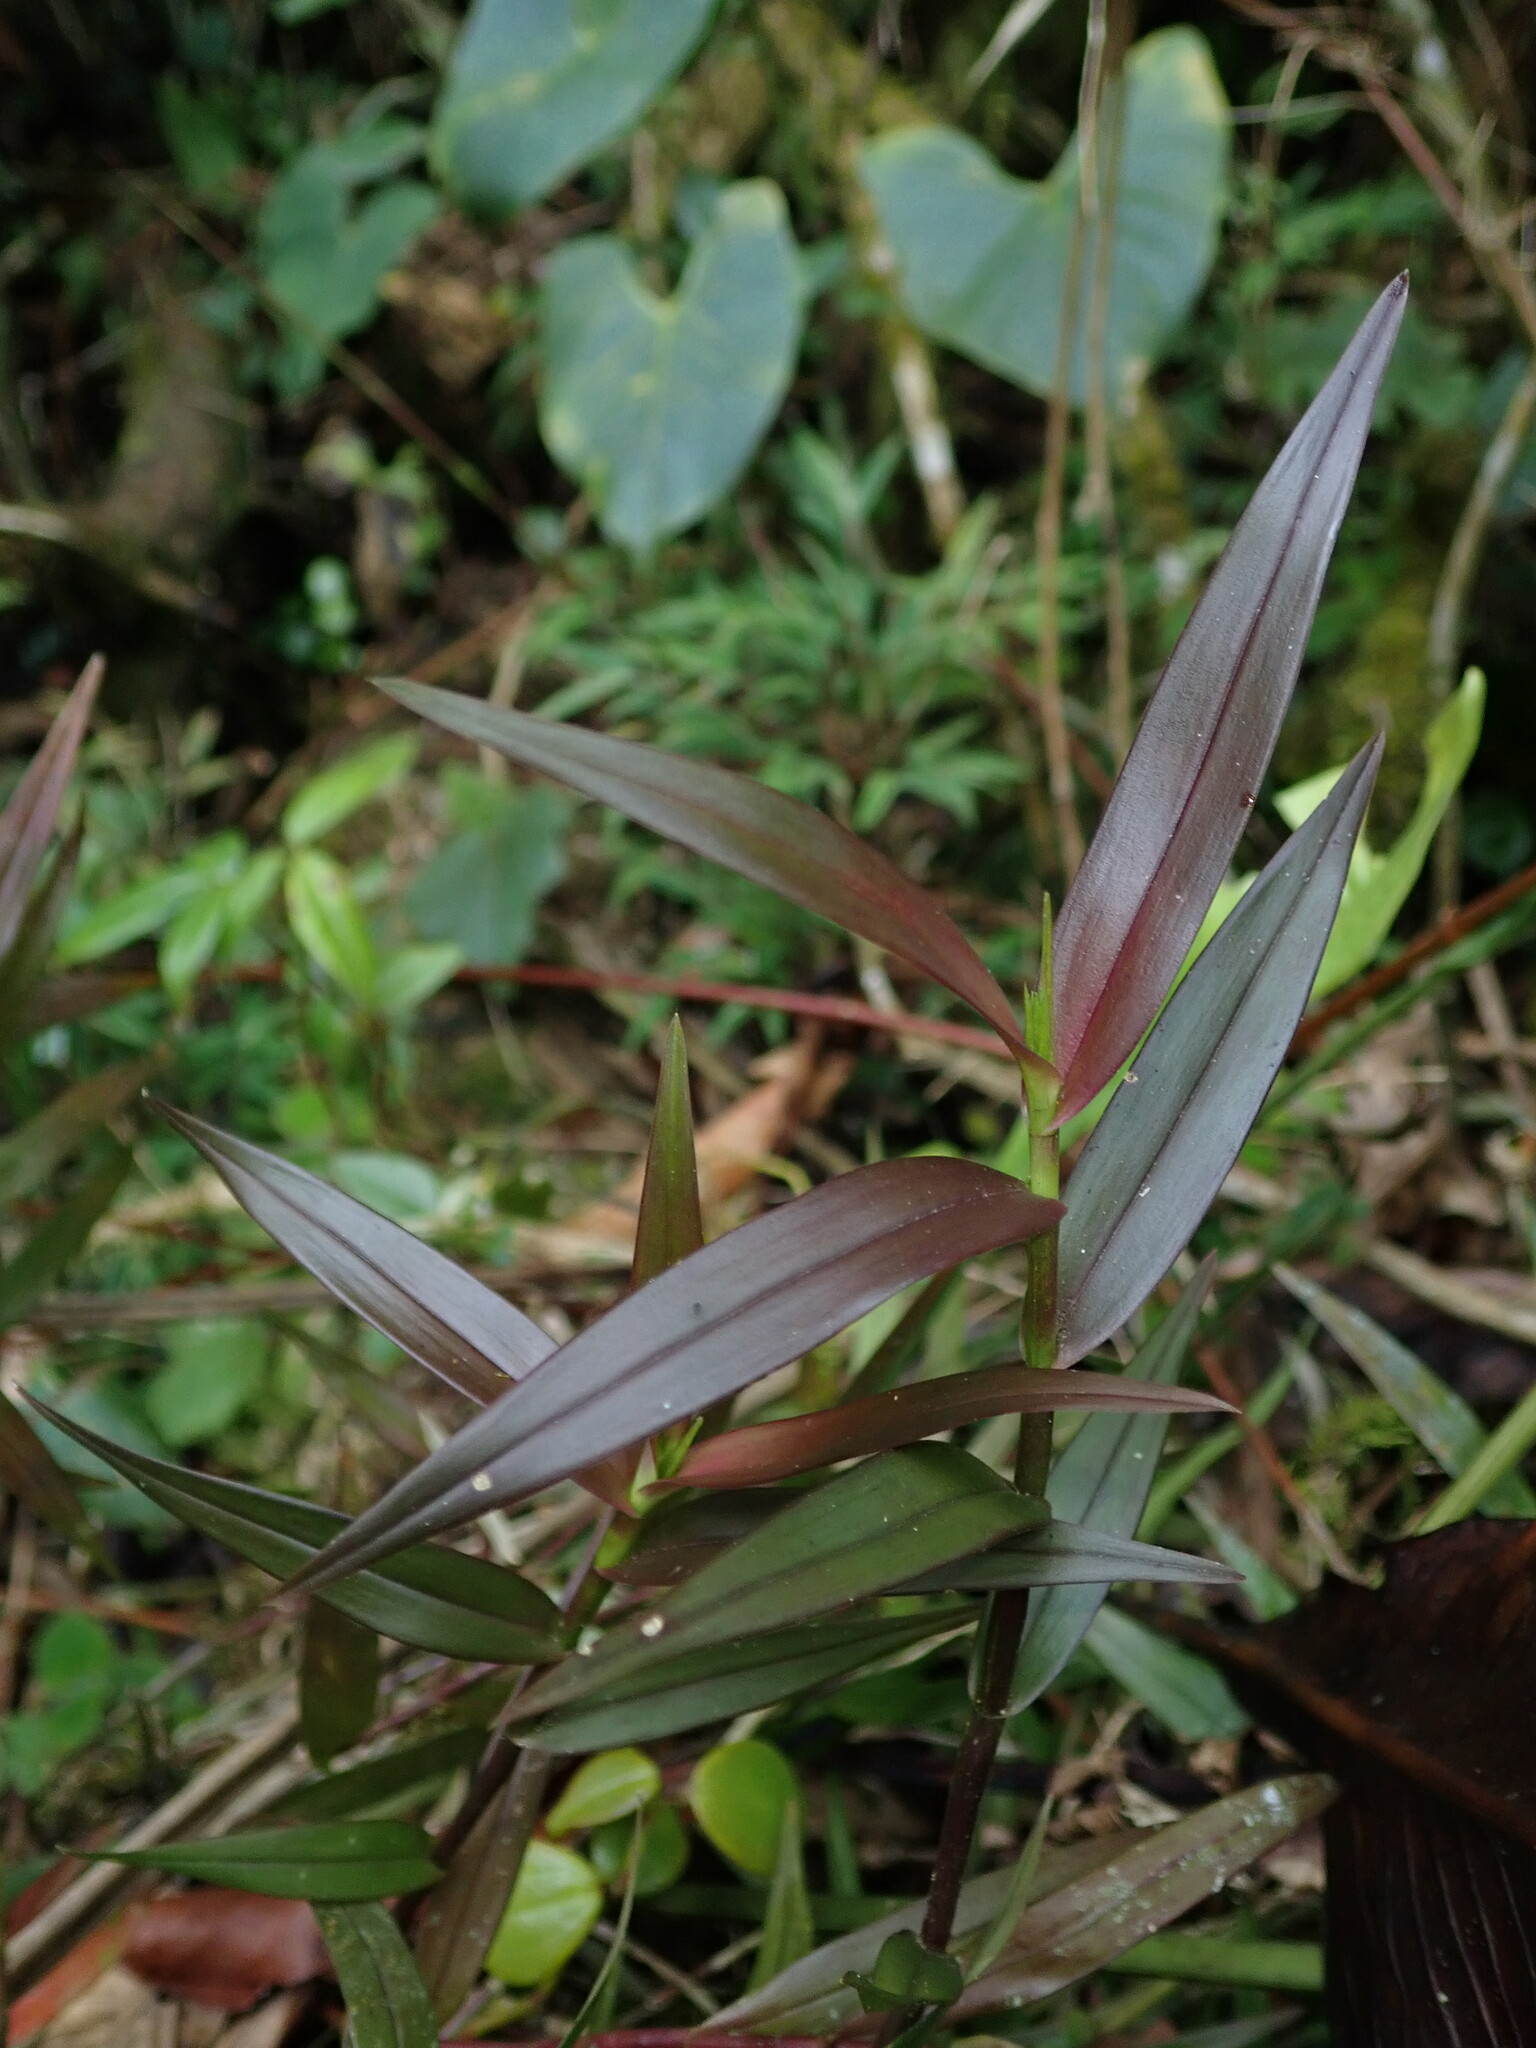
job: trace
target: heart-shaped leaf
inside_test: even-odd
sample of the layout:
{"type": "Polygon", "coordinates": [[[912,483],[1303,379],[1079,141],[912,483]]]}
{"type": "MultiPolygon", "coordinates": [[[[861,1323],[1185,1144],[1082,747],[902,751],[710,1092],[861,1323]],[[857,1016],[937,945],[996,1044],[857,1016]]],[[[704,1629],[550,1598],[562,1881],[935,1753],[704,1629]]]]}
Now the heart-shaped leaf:
{"type": "Polygon", "coordinates": [[[837,1462],[908,1443],[994,1415],[1056,1411],[1229,1412],[1226,1404],[1198,1391],[1151,1384],[1130,1376],[1081,1373],[1041,1374],[1025,1367],[998,1367],[921,1381],[811,1414],[772,1421],[723,1434],[693,1446],[675,1477],[676,1484],[717,1488],[758,1486],[837,1462]]]}
{"type": "Polygon", "coordinates": [[[627,131],[680,69],[703,34],[716,0],[502,0],[475,0],[454,50],[434,118],[432,153],[437,172],[476,208],[497,214],[533,204],[611,140],[627,131]]]}
{"type": "Polygon", "coordinates": [[[1406,305],[1406,277],[1399,277],[1380,297],[1250,501],[1170,659],[1054,930],[1054,1055],[1063,1072],[1062,1120],[1089,1103],[1129,1057],[1167,995],[1216,893],[1258,793],[1301,663],[1325,573],[1362,454],[1376,396],[1406,305]]]}
{"type": "Polygon", "coordinates": [[[214,1167],[249,1214],[342,1301],[419,1362],[476,1401],[490,1400],[556,1349],[553,1341],[528,1317],[408,1231],[299,1167],[162,1102],[154,1106],[214,1167]]]}
{"type": "Polygon", "coordinates": [[[716,1240],[624,1299],[460,1430],[362,1516],[299,1577],[301,1583],[322,1584],[439,1531],[468,1523],[493,1507],[507,1505],[735,1392],[823,1341],[905,1286],[977,1255],[1053,1227],[1061,1205],[1031,1195],[1013,1178],[969,1162],[931,1157],[885,1162],[848,1173],[716,1240]]]}
{"type": "MultiPolygon", "coordinates": [[[[446,1549],[423,1547],[399,1554],[379,1571],[363,1571],[326,1591],[325,1598],[349,1617],[398,1641],[448,1656],[515,1664],[547,1661],[561,1653],[563,1630],[558,1612],[542,1592],[511,1570],[446,1549]]],[[[189,1471],[129,1449],[36,1402],[51,1423],[106,1462],[165,1510],[280,1579],[295,1572],[347,1526],[347,1518],[333,1511],[209,1474],[189,1471]]]]}
{"type": "Polygon", "coordinates": [[[565,242],[548,262],[543,299],[541,431],[555,461],[584,488],[608,537],[640,552],[693,523],[730,490],[776,414],[793,370],[802,325],[802,301],[796,251],[779,187],[764,179],[732,185],[719,195],[670,299],[661,299],[644,283],[628,247],[612,236],[591,236],[565,242]]]}
{"type": "Polygon", "coordinates": [[[435,1883],[443,1874],[430,1857],[430,1839],[419,1826],[398,1821],[364,1820],[256,1830],[209,1840],[165,1844],[142,1850],[80,1851],[96,1860],[121,1862],[134,1867],[168,1872],[267,1896],[304,1898],[316,1903],[369,1901],[415,1891],[435,1883]]]}
{"type": "Polygon", "coordinates": [[[933,895],[910,882],[888,859],[831,818],[748,777],[690,758],[399,679],[382,679],[377,685],[416,714],[560,782],[895,954],[967,1002],[997,1030],[1017,1059],[1030,1059],[1010,1003],[987,968],[933,895]]]}
{"type": "Polygon", "coordinates": [[[1331,926],[1383,746],[1380,738],[1356,757],[1323,804],[1281,848],[1179,986],[1095,1130],[1071,1175],[1060,1242],[1061,1355],[1064,1364],[1080,1358],[1122,1324],[1155,1285],[1199,1223],[1247,1136],[1300,1019],[1331,926]]]}
{"type": "MultiPolygon", "coordinates": [[[[1075,139],[1046,180],[1031,184],[1006,175],[980,145],[955,129],[928,124],[892,131],[865,145],[859,168],[896,259],[904,299],[927,334],[1043,397],[1054,385],[1071,247],[1080,206],[1081,165],[1075,139]]],[[[1144,371],[1193,304],[1210,270],[1226,199],[1231,117],[1206,41],[1190,27],[1174,27],[1146,37],[1129,54],[1104,349],[1106,388],[1116,396],[1144,371]]],[[[1070,395],[1080,405],[1087,390],[1088,290],[1082,290],[1070,395]]],[[[1096,229],[1088,235],[1081,276],[1094,277],[1096,229]]]]}

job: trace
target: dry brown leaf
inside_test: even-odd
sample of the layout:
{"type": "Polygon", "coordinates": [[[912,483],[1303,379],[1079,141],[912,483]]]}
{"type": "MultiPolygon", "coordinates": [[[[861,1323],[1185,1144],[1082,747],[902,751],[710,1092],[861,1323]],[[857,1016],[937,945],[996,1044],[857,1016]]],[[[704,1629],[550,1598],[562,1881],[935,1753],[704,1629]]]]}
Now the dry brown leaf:
{"type": "Polygon", "coordinates": [[[245,2010],[266,1992],[329,1974],[329,1957],[311,1908],[302,1901],[273,1898],[221,1887],[206,1887],[162,1897],[134,1911],[122,1960],[140,1979],[156,1989],[231,2013],[245,2010]]]}

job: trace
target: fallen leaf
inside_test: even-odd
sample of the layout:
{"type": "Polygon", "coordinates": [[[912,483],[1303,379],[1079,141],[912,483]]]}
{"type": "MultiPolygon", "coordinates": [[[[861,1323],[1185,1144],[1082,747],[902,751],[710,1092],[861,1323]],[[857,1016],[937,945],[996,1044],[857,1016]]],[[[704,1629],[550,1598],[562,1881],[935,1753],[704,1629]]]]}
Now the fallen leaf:
{"type": "Polygon", "coordinates": [[[220,1887],[203,1887],[157,1899],[133,1912],[122,1960],[140,1980],[159,1990],[228,2012],[242,2012],[269,1990],[296,1985],[330,1973],[329,1957],[310,1906],[302,1900],[274,1898],[220,1887]]]}

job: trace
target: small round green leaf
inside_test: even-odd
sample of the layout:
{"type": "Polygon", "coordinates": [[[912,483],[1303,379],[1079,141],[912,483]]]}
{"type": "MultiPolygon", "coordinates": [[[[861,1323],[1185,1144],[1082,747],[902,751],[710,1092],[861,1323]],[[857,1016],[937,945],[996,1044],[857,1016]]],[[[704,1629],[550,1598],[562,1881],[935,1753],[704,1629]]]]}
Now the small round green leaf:
{"type": "Polygon", "coordinates": [[[595,1870],[581,1855],[559,1844],[535,1839],[529,1846],[510,1899],[488,1953],[485,1967],[490,1974],[512,1988],[528,1988],[556,1976],[590,1933],[602,1910],[603,1888],[595,1870]]]}
{"type": "Polygon", "coordinates": [[[556,1837],[617,1820],[638,1811],[660,1791],[661,1776],[654,1762],[639,1749],[627,1747],[604,1751],[585,1760],[577,1769],[545,1821],[548,1834],[556,1837]]]}
{"type": "Polygon", "coordinates": [[[778,1748],[759,1739],[717,1746],[700,1759],[688,1789],[694,1815],[707,1840],[729,1860],[751,1875],[768,1878],[776,1864],[783,1811],[797,1795],[797,1780],[790,1764],[778,1748]]]}
{"type": "MultiPolygon", "coordinates": [[[[682,1878],[690,1856],[689,1837],[675,1809],[658,1799],[643,1814],[644,1832],[635,1880],[635,1895],[641,1899],[665,1891],[682,1878]]],[[[592,1831],[585,1850],[594,1867],[610,1886],[622,1890],[627,1881],[632,1838],[637,1822],[634,1818],[618,1819],[592,1831]]]]}

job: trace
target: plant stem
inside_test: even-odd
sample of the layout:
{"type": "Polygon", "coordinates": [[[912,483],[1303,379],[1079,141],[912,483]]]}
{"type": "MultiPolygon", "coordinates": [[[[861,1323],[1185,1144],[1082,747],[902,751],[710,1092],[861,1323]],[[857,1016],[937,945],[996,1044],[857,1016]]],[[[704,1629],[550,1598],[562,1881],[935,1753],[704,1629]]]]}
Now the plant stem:
{"type": "MultiPolygon", "coordinates": [[[[952,1772],[920,1938],[926,1948],[943,1952],[948,1946],[982,1804],[1011,1702],[1013,1679],[1028,1613],[1028,1591],[1018,1590],[993,1595],[986,1605],[979,1633],[973,1703],[952,1772]]],[[[1049,1370],[1056,1357],[1058,1233],[1054,1230],[1030,1241],[1028,1249],[1028,1292],[1020,1336],[1027,1364],[1049,1370]]],[[[1030,1069],[1023,1075],[1030,1126],[1030,1191],[1055,1199],[1060,1185],[1060,1134],[1052,1128],[1059,1090],[1030,1069]]],[[[1051,1461],[1052,1417],[1049,1412],[1021,1417],[1014,1480],[1020,1491],[1043,1495],[1051,1461]]],[[[1040,985],[1025,998],[1026,1037],[1032,1050],[1051,1058],[1051,922],[1049,901],[1043,911],[1040,985]]]]}

